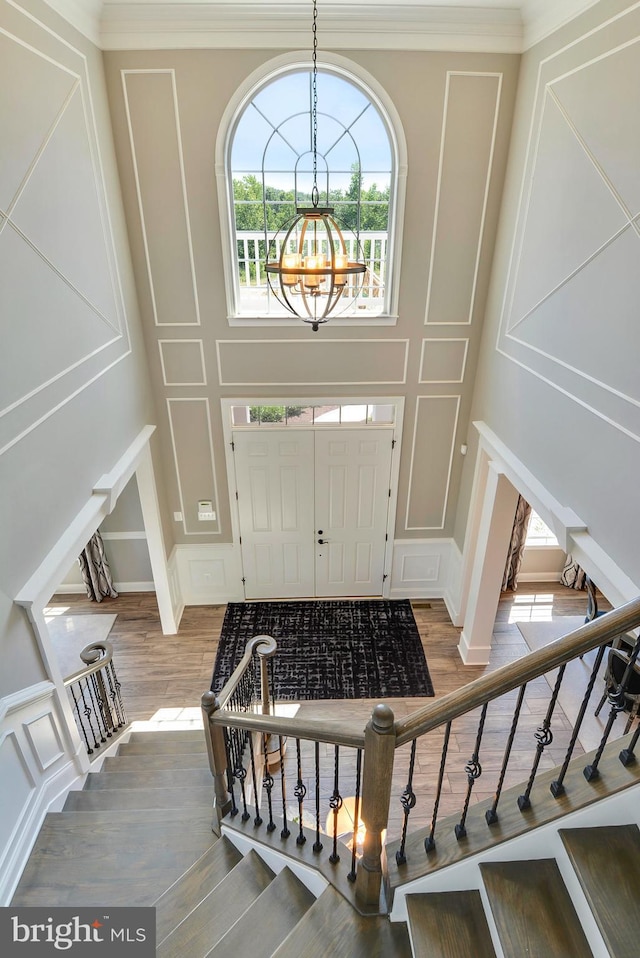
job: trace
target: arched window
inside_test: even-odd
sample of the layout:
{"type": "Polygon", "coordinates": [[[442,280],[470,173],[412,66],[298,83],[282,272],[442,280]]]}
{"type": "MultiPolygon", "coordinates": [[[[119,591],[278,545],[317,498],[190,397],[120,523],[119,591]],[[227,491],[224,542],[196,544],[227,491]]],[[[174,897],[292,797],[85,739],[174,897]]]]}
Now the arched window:
{"type": "MultiPolygon", "coordinates": [[[[269,290],[264,267],[269,241],[296,214],[296,206],[310,206],[313,177],[312,128],[312,67],[288,56],[274,61],[248,80],[229,107],[218,138],[217,170],[223,234],[229,322],[234,325],[295,325],[298,321],[281,306],[269,290]]],[[[381,101],[385,94],[368,83],[344,67],[345,58],[331,57],[329,62],[319,58],[317,80],[317,180],[320,204],[334,207],[336,219],[346,231],[347,242],[358,242],[367,267],[364,285],[358,297],[349,299],[331,322],[339,324],[391,324],[396,322],[399,263],[396,253],[405,182],[404,141],[397,118],[392,125],[389,104],[381,101]]]]}

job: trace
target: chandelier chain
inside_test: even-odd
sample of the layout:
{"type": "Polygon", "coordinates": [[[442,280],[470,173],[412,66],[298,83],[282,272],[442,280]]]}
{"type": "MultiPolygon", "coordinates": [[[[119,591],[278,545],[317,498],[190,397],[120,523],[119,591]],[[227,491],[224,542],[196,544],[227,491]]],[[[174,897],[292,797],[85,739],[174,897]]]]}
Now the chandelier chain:
{"type": "Polygon", "coordinates": [[[312,137],[313,171],[312,202],[315,208],[318,204],[319,198],[317,183],[317,1],[313,0],[313,24],[312,28],[313,38],[313,49],[312,60],[313,64],[312,79],[312,137]]]}

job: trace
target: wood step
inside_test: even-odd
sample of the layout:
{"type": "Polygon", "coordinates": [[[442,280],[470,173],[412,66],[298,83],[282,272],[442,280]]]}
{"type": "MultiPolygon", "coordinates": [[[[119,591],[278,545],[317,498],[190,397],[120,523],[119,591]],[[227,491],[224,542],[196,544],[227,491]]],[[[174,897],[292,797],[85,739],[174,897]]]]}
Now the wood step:
{"type": "Polygon", "coordinates": [[[206,754],[206,745],[202,731],[199,739],[179,739],[165,738],[158,740],[149,737],[152,733],[133,733],[137,735],[144,734],[148,737],[144,739],[136,738],[120,745],[118,749],[118,755],[148,754],[165,754],[193,752],[201,752],[206,754]]]}
{"type": "Polygon", "coordinates": [[[137,771],[112,771],[88,773],[84,787],[87,791],[107,789],[157,788],[190,787],[204,787],[208,786],[213,790],[213,778],[208,767],[167,770],[142,769],[137,771]]]}
{"type": "Polygon", "coordinates": [[[579,958],[588,958],[592,953],[555,859],[481,863],[480,869],[505,958],[579,958]]]}
{"type": "Polygon", "coordinates": [[[129,739],[129,743],[140,743],[161,745],[168,743],[205,743],[204,732],[202,728],[197,729],[167,730],[133,731],[129,739]]]}
{"type": "Polygon", "coordinates": [[[54,813],[46,816],[13,899],[14,905],[150,905],[188,869],[217,839],[211,830],[211,816],[206,809],[191,810],[187,822],[184,815],[154,816],[147,821],[129,820],[124,815],[113,821],[98,821],[83,813],[80,818],[73,813],[54,813]]]}
{"type": "Polygon", "coordinates": [[[392,923],[386,918],[378,916],[361,916],[352,907],[333,887],[328,886],[281,945],[273,954],[273,958],[326,958],[330,956],[349,958],[411,958],[412,954],[406,923],[392,923]]]}
{"type": "Polygon", "coordinates": [[[208,954],[212,958],[238,958],[249,954],[253,958],[270,958],[274,951],[292,931],[314,902],[316,898],[286,866],[273,880],[257,899],[208,954]]]}
{"type": "Polygon", "coordinates": [[[156,958],[203,958],[254,902],[274,877],[274,873],[252,849],[199,904],[156,949],[156,958]]]}
{"type": "Polygon", "coordinates": [[[194,752],[151,753],[119,755],[104,759],[100,771],[105,772],[147,770],[151,769],[162,770],[209,768],[208,756],[206,751],[192,751],[194,752]]]}
{"type": "Polygon", "coordinates": [[[214,792],[213,788],[200,786],[184,788],[160,788],[102,789],[74,791],[69,792],[62,811],[84,811],[114,809],[147,809],[193,807],[208,808],[212,815],[214,792]]]}
{"type": "Polygon", "coordinates": [[[216,886],[242,859],[242,855],[232,843],[224,835],[210,847],[199,860],[154,902],[156,909],[156,942],[161,942],[181,923],[216,886]]]}
{"type": "Polygon", "coordinates": [[[412,894],[406,897],[410,937],[415,958],[495,958],[495,953],[480,893],[476,890],[412,894]]]}
{"type": "Polygon", "coordinates": [[[559,832],[610,954],[614,958],[634,958],[640,953],[640,910],[638,906],[640,883],[640,831],[636,824],[627,825],[564,829],[559,832]]]}

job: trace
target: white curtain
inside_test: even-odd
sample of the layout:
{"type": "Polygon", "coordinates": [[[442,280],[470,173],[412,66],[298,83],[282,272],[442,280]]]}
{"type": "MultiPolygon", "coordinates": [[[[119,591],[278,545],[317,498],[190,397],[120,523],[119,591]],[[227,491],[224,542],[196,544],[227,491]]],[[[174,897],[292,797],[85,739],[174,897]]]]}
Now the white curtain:
{"type": "Polygon", "coordinates": [[[106,596],[116,598],[118,594],[113,585],[113,581],[104,549],[104,544],[100,532],[96,531],[78,558],[80,569],[87,592],[89,598],[99,602],[106,596]]]}

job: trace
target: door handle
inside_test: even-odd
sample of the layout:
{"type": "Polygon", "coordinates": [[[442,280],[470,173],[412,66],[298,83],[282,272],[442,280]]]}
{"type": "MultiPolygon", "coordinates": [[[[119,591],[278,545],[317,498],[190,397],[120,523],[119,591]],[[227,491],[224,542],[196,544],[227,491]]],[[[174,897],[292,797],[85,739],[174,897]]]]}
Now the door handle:
{"type": "Polygon", "coordinates": [[[328,543],[328,540],[326,540],[321,538],[317,540],[318,544],[323,544],[328,543]]]}

